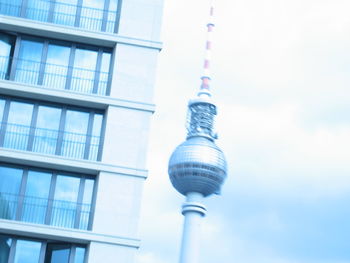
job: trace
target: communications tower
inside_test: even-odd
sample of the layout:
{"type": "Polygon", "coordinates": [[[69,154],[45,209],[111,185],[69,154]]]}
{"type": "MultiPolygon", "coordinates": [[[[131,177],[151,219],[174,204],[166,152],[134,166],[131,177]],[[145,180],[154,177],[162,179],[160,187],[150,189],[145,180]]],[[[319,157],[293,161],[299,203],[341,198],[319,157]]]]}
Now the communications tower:
{"type": "Polygon", "coordinates": [[[213,129],[214,123],[214,118],[217,113],[216,105],[213,102],[210,87],[210,59],[212,42],[211,38],[214,27],[213,18],[214,9],[212,0],[210,10],[210,19],[207,25],[208,34],[206,45],[206,54],[204,62],[204,73],[201,79],[201,85],[196,97],[188,102],[187,136],[185,142],[179,145],[172,154],[169,161],[168,170],[169,176],[172,184],[182,195],[186,196],[186,200],[182,207],[182,213],[184,216],[184,222],[182,242],[180,256],[180,263],[198,263],[199,254],[200,224],[207,211],[202,202],[204,198],[212,194],[219,194],[222,185],[227,175],[227,167],[225,158],[223,153],[215,143],[217,136],[213,129]]]}

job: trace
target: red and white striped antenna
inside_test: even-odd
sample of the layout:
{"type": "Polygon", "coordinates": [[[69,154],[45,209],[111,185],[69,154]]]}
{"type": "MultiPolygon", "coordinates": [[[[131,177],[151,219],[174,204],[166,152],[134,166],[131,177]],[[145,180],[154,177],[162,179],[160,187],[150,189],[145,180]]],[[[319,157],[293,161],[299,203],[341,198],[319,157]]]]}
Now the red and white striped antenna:
{"type": "Polygon", "coordinates": [[[204,70],[203,74],[201,78],[202,82],[200,87],[200,91],[198,92],[198,96],[200,96],[204,95],[210,97],[211,95],[210,88],[211,74],[210,67],[211,59],[212,39],[213,31],[215,26],[214,21],[214,2],[215,1],[211,0],[209,21],[207,25],[207,36],[205,52],[204,69],[204,70]]]}

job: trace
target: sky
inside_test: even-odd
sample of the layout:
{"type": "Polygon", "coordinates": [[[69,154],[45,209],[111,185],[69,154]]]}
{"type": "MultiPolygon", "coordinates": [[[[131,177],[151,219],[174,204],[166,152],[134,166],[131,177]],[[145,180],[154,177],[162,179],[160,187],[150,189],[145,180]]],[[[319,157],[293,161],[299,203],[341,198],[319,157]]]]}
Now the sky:
{"type": "MultiPolygon", "coordinates": [[[[210,196],[204,201],[209,211],[202,224],[201,263],[350,263],[350,120],[350,74],[350,0],[215,0],[216,15],[212,62],[212,93],[218,108],[216,129],[219,135],[217,143],[224,152],[228,163],[228,176],[220,196],[210,196]]],[[[180,210],[184,198],[172,188],[167,172],[168,160],[174,148],[186,138],[185,126],[187,103],[196,93],[199,87],[202,70],[209,4],[209,0],[165,0],[162,34],[164,47],[159,56],[155,95],[156,111],[153,116],[148,156],[149,176],[145,183],[140,224],[141,246],[136,263],[178,263],[183,220],[180,210]]]]}

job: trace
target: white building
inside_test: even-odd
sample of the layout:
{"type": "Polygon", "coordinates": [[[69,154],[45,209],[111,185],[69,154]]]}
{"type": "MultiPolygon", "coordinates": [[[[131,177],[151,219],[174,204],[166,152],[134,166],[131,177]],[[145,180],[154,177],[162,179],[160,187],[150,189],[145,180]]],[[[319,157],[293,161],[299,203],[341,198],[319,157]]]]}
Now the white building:
{"type": "Polygon", "coordinates": [[[147,175],[145,164],[150,120],[154,109],[152,101],[157,56],[161,47],[159,39],[163,0],[0,0],[0,231],[0,263],[83,263],[128,263],[132,262],[140,242],[137,229],[143,183],[147,175]]]}

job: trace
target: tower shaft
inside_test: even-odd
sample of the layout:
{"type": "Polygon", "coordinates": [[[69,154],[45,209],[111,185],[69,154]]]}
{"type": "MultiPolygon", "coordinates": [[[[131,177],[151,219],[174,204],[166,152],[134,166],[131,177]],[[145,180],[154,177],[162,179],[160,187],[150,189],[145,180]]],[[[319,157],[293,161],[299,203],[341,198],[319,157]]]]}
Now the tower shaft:
{"type": "Polygon", "coordinates": [[[186,195],[186,201],[182,207],[182,213],[184,216],[184,225],[183,230],[182,243],[180,255],[180,263],[198,263],[199,261],[200,232],[202,218],[206,215],[206,209],[202,203],[203,195],[195,192],[191,192],[186,195]]]}

